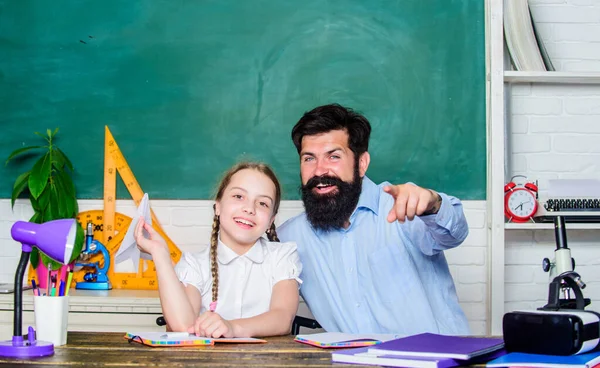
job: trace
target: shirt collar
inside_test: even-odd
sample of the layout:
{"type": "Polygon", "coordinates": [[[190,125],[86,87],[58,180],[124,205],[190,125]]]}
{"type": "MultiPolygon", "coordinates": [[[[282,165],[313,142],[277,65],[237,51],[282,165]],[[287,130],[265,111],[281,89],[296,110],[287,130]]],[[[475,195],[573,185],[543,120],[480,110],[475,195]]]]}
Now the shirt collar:
{"type": "Polygon", "coordinates": [[[219,238],[218,242],[217,255],[219,263],[224,264],[229,264],[234,260],[239,257],[245,257],[255,263],[262,263],[264,260],[264,255],[262,243],[266,240],[261,237],[257,241],[245,254],[240,256],[231,249],[224,244],[219,238]]]}
{"type": "Polygon", "coordinates": [[[366,208],[372,211],[376,215],[378,214],[378,210],[380,194],[380,190],[378,186],[365,175],[362,181],[362,187],[360,196],[356,208],[351,216],[351,219],[359,208],[366,208]]]}

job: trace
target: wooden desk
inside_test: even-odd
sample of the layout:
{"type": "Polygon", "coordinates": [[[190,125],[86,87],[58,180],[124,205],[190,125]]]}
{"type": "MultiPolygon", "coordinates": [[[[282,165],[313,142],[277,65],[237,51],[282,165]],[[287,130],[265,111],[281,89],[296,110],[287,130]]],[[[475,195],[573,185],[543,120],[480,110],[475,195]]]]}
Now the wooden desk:
{"type": "Polygon", "coordinates": [[[318,348],[292,341],[294,336],[269,337],[266,344],[218,344],[214,346],[167,348],[154,348],[135,343],[130,343],[124,338],[122,333],[98,332],[69,332],[67,345],[55,348],[55,354],[50,357],[40,358],[36,360],[20,360],[0,358],[0,364],[39,366],[48,367],[67,365],[73,367],[118,367],[122,366],[135,367],[139,366],[168,367],[206,366],[213,367],[239,366],[244,367],[322,367],[326,366],[347,367],[362,367],[358,365],[349,365],[331,362],[331,350],[318,348]]]}
{"type": "Polygon", "coordinates": [[[25,365],[37,365],[47,367],[66,365],[86,367],[121,366],[134,366],[177,367],[200,366],[221,367],[232,366],[255,367],[310,367],[331,366],[331,351],[317,348],[295,342],[292,336],[270,337],[267,344],[219,344],[214,346],[167,348],[157,348],[149,347],[136,343],[130,343],[123,337],[124,333],[94,332],[69,332],[67,345],[56,347],[54,356],[25,361],[5,358],[0,358],[0,364],[25,365]]]}
{"type": "MultiPolygon", "coordinates": [[[[73,288],[69,294],[70,299],[68,329],[70,331],[119,332],[134,331],[164,331],[164,327],[156,326],[156,318],[162,314],[158,291],[150,290],[123,290],[115,289],[108,291],[78,290],[73,288]]],[[[13,327],[13,310],[14,294],[0,294],[0,340],[7,340],[12,337],[13,327]]],[[[23,293],[23,330],[26,331],[28,325],[34,326],[33,303],[33,294],[30,290],[23,293]]],[[[299,306],[298,315],[313,318],[305,303],[301,301],[299,306]]],[[[314,330],[302,329],[300,333],[314,333],[322,330],[314,330]]]]}

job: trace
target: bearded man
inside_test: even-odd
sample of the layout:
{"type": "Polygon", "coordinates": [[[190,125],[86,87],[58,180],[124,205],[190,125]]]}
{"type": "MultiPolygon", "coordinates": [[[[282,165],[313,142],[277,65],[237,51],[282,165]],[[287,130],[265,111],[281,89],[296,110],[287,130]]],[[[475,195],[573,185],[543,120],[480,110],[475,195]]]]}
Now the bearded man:
{"type": "Polygon", "coordinates": [[[314,316],[324,329],[331,332],[360,333],[390,333],[406,335],[428,332],[451,335],[469,335],[469,328],[466,318],[459,304],[454,284],[443,251],[460,245],[468,234],[468,227],[460,202],[457,198],[409,183],[396,185],[385,182],[377,185],[365,175],[370,162],[368,148],[371,126],[366,118],[351,109],[335,104],[318,107],[304,114],[292,130],[292,139],[300,156],[301,191],[305,212],[285,222],[277,231],[281,241],[295,241],[303,264],[301,294],[314,316]]]}

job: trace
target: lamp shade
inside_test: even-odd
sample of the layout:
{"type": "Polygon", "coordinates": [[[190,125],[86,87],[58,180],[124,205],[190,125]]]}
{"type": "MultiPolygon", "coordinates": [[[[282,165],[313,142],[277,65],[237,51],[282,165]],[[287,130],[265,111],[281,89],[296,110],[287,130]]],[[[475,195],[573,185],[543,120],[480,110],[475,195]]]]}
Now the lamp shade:
{"type": "Polygon", "coordinates": [[[69,263],[72,259],[74,252],[78,253],[80,250],[76,243],[78,224],[75,219],[60,219],[40,224],[18,221],[12,226],[11,233],[13,239],[21,243],[24,247],[36,247],[48,256],[58,262],[65,264],[69,263]]]}
{"type": "Polygon", "coordinates": [[[22,284],[26,267],[33,247],[37,247],[42,252],[52,259],[63,264],[68,264],[78,256],[83,246],[83,231],[75,219],[60,219],[41,224],[19,221],[14,224],[11,229],[12,238],[22,244],[22,251],[15,275],[13,338],[7,341],[0,341],[0,357],[26,358],[46,356],[54,354],[54,347],[52,343],[44,341],[37,341],[34,329],[29,327],[27,341],[22,337],[22,284]]]}

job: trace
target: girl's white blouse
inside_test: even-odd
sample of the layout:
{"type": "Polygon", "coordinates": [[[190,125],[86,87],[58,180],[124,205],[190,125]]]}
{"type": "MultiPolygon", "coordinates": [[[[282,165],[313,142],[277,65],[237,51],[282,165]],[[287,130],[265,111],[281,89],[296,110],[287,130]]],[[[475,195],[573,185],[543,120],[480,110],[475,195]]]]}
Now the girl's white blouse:
{"type": "MultiPolygon", "coordinates": [[[[270,303],[273,287],[276,283],[282,280],[294,279],[300,284],[299,276],[302,269],[295,242],[271,242],[262,237],[243,255],[238,255],[219,240],[217,251],[219,285],[216,312],[226,320],[252,317],[268,311],[270,303]]],[[[197,288],[202,296],[202,304],[200,313],[206,312],[212,300],[212,287],[213,281],[210,262],[210,246],[201,251],[194,253],[184,252],[174,269],[179,279],[185,286],[192,285],[197,288]]]]}

